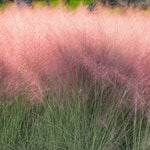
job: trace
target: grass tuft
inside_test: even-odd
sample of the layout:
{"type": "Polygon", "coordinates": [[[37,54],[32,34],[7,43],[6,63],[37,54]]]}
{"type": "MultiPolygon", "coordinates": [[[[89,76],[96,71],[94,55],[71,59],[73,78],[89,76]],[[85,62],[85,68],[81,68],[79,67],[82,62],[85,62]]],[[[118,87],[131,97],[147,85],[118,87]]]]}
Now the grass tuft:
{"type": "Polygon", "coordinates": [[[111,12],[100,6],[91,13],[85,7],[81,6],[74,10],[69,11],[62,7],[50,8],[38,8],[34,9],[25,7],[19,8],[15,6],[11,6],[0,13],[0,114],[0,150],[7,150],[11,149],[17,150],[35,149],[54,150],[58,149],[73,150],[142,150],[150,148],[149,134],[150,128],[149,115],[150,85],[150,76],[149,67],[150,59],[149,55],[150,45],[150,29],[149,31],[150,21],[149,14],[138,11],[129,10],[124,13],[116,11],[111,12]]]}

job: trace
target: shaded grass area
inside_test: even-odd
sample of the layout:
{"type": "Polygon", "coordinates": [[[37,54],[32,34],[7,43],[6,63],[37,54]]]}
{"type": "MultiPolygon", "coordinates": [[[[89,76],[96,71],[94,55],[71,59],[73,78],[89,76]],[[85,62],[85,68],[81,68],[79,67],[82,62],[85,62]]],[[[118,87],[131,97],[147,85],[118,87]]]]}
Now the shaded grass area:
{"type": "MultiPolygon", "coordinates": [[[[1,104],[0,109],[0,149],[3,150],[42,150],[40,149],[49,150],[117,150],[144,150],[150,148],[149,134],[150,130],[150,124],[144,111],[140,110],[135,110],[125,105],[120,106],[117,99],[119,98],[117,94],[113,88],[111,93],[104,90],[103,86],[99,88],[91,91],[88,97],[88,101],[83,102],[79,94],[76,93],[71,96],[67,98],[67,91],[60,98],[66,97],[66,103],[61,104],[52,101],[57,97],[58,99],[59,95],[54,93],[45,98],[44,102],[37,105],[34,105],[30,103],[21,102],[24,98],[19,98],[12,104],[5,103],[1,104]]],[[[121,95],[122,100],[126,100],[124,91],[121,95]]],[[[7,98],[4,99],[7,101],[7,98]]]]}
{"type": "Polygon", "coordinates": [[[3,11],[6,7],[7,9],[8,4],[6,3],[0,3],[0,11],[3,11]]]}

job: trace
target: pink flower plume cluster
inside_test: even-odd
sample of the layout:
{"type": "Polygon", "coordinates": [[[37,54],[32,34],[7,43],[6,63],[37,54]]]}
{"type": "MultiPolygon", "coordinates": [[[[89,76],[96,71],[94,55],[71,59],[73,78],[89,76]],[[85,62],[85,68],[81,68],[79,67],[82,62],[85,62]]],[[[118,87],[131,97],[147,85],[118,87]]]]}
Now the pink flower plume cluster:
{"type": "Polygon", "coordinates": [[[0,96],[7,95],[12,95],[14,96],[21,93],[26,93],[33,100],[38,101],[42,99],[47,91],[61,87],[60,82],[69,86],[73,85],[73,81],[76,77],[77,72],[83,69],[90,76],[92,81],[101,84],[102,82],[106,84],[106,86],[116,84],[120,89],[128,85],[134,100],[139,104],[148,104],[150,99],[150,15],[145,13],[133,12],[129,12],[122,14],[117,12],[111,13],[110,11],[100,8],[96,11],[91,13],[86,8],[81,7],[74,11],[68,11],[62,8],[51,9],[47,8],[38,8],[36,9],[11,7],[0,13],[0,96]]]}

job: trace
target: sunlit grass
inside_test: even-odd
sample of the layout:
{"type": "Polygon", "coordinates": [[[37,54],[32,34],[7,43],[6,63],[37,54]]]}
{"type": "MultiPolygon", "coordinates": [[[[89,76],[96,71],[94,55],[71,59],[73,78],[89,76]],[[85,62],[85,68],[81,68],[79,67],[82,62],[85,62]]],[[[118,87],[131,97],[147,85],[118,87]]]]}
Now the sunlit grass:
{"type": "MultiPolygon", "coordinates": [[[[33,1],[32,3],[33,7],[44,6],[48,5],[47,4],[46,1],[33,1]]],[[[52,0],[51,2],[50,0],[51,7],[55,7],[54,8],[60,4],[60,1],[58,0],[52,0]]]]}
{"type": "MultiPolygon", "coordinates": [[[[68,3],[62,0],[63,1],[59,0],[50,0],[51,7],[55,7],[54,8],[60,5],[65,5],[66,7],[66,8],[70,9],[70,8],[74,9],[78,7],[80,5],[87,5],[93,2],[92,0],[82,0],[84,1],[76,0],[70,0],[68,3]]],[[[46,4],[47,6],[46,1],[33,1],[32,5],[34,6],[32,7],[42,6],[46,6],[46,4]]]]}

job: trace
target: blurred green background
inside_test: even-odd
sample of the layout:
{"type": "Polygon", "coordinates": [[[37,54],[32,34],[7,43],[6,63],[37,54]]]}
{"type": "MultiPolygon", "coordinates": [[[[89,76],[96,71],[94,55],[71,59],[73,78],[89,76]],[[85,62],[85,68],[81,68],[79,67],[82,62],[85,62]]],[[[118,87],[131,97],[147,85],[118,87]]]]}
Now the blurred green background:
{"type": "MultiPolygon", "coordinates": [[[[99,2],[105,5],[105,4],[109,3],[110,5],[114,5],[125,6],[130,4],[128,3],[137,3],[141,5],[149,6],[150,4],[150,0],[27,0],[32,2],[32,4],[39,4],[44,6],[48,4],[47,2],[49,2],[52,7],[54,7],[58,5],[60,3],[66,4],[65,5],[70,7],[75,8],[81,3],[84,5],[88,5],[95,2],[99,2]]],[[[9,3],[13,3],[14,1],[15,0],[0,0],[0,7],[4,7],[8,5],[9,3]]],[[[17,0],[15,1],[20,1],[21,0],[17,0]]]]}

